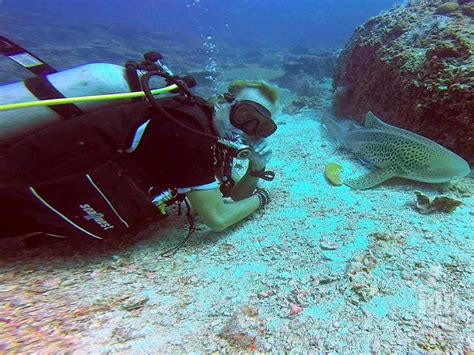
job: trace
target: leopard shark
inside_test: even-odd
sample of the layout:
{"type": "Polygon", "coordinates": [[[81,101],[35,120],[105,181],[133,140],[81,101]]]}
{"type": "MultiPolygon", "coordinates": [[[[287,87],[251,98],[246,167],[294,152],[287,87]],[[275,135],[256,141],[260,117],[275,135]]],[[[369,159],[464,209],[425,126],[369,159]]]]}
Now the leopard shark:
{"type": "Polygon", "coordinates": [[[384,122],[369,111],[365,118],[364,127],[355,124],[345,125],[327,116],[322,117],[322,123],[330,135],[334,137],[342,146],[355,154],[360,160],[371,168],[370,172],[362,176],[346,180],[344,184],[354,189],[368,189],[378,185],[394,177],[404,178],[426,183],[444,183],[463,178],[471,172],[468,162],[458,155],[439,144],[427,138],[409,131],[390,125],[384,122]]]}

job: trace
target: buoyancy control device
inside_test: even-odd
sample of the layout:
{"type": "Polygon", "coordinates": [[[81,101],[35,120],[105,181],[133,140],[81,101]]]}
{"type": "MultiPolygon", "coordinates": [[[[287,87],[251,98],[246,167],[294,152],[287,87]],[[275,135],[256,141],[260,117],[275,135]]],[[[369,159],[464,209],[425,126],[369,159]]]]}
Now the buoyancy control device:
{"type": "MultiPolygon", "coordinates": [[[[68,109],[62,114],[45,107],[0,112],[12,112],[13,122],[23,115],[27,117],[20,126],[12,127],[4,142],[8,141],[0,158],[0,199],[3,205],[2,216],[7,223],[2,223],[0,238],[43,233],[54,237],[88,236],[99,240],[133,231],[151,219],[159,218],[163,211],[157,208],[157,204],[172,202],[149,194],[151,183],[146,175],[128,160],[124,151],[131,139],[122,132],[131,132],[150,116],[152,108],[149,102],[140,102],[131,103],[93,109],[109,104],[83,105],[76,109],[68,109]]],[[[174,99],[173,108],[186,111],[195,106],[194,113],[206,120],[212,115],[212,109],[201,99],[191,94],[187,84],[196,85],[190,77],[185,80],[165,72],[161,66],[156,65],[157,53],[152,51],[154,61],[147,59],[141,64],[128,62],[125,69],[119,66],[104,64],[84,66],[62,72],[42,72],[38,80],[50,87],[37,94],[42,101],[59,88],[62,94],[81,95],[107,93],[128,90],[134,91],[141,90],[138,71],[150,69],[149,73],[163,77],[175,90],[176,96],[156,101],[149,86],[149,80],[143,80],[148,100],[152,100],[154,109],[164,116],[169,116],[161,106],[174,99]]],[[[26,83],[16,83],[7,86],[0,95],[3,101],[34,99],[26,83]]],[[[3,127],[13,126],[5,116],[0,116],[7,124],[3,127]]]]}

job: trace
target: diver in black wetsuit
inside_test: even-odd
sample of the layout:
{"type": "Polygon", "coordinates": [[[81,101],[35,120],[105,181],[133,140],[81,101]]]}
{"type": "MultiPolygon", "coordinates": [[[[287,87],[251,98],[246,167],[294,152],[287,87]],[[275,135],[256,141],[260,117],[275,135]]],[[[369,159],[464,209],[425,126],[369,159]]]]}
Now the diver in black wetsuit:
{"type": "Polygon", "coordinates": [[[57,123],[28,136],[10,145],[0,163],[0,193],[2,222],[0,237],[47,235],[57,237],[85,236],[100,239],[144,228],[158,216],[163,214],[165,206],[186,197],[205,224],[215,231],[221,231],[245,218],[270,202],[270,189],[259,188],[259,181],[273,179],[272,173],[264,170],[272,152],[266,138],[277,130],[271,114],[275,111],[278,96],[275,88],[263,82],[239,82],[229,85],[229,92],[218,96],[209,103],[195,96],[189,100],[181,95],[155,100],[153,105],[145,101],[128,103],[90,112],[70,120],[57,123]],[[248,170],[241,178],[232,170],[232,159],[239,154],[249,160],[248,170]],[[233,201],[226,201],[223,197],[230,197],[233,201]]]}

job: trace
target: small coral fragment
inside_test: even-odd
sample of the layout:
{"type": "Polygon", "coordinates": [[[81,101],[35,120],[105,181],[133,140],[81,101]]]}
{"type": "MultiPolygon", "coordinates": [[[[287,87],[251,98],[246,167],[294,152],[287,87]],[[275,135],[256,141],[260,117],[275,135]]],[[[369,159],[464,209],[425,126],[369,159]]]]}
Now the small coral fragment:
{"type": "Polygon", "coordinates": [[[290,316],[295,316],[303,312],[304,310],[304,308],[296,304],[292,303],[290,305],[290,316]]]}
{"type": "Polygon", "coordinates": [[[340,174],[341,174],[343,170],[342,166],[336,163],[328,163],[325,168],[325,175],[332,185],[337,186],[341,186],[342,184],[341,180],[340,179],[340,174]]]}

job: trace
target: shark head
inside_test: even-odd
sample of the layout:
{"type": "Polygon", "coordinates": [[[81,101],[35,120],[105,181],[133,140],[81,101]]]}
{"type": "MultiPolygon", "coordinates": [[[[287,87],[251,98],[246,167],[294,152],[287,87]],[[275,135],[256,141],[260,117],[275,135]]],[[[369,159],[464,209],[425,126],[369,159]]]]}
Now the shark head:
{"type": "Polygon", "coordinates": [[[417,169],[412,170],[411,175],[415,177],[419,172],[419,181],[422,181],[430,183],[442,183],[463,178],[469,174],[471,170],[469,164],[462,158],[458,155],[446,149],[443,151],[429,157],[425,157],[417,169]]]}

